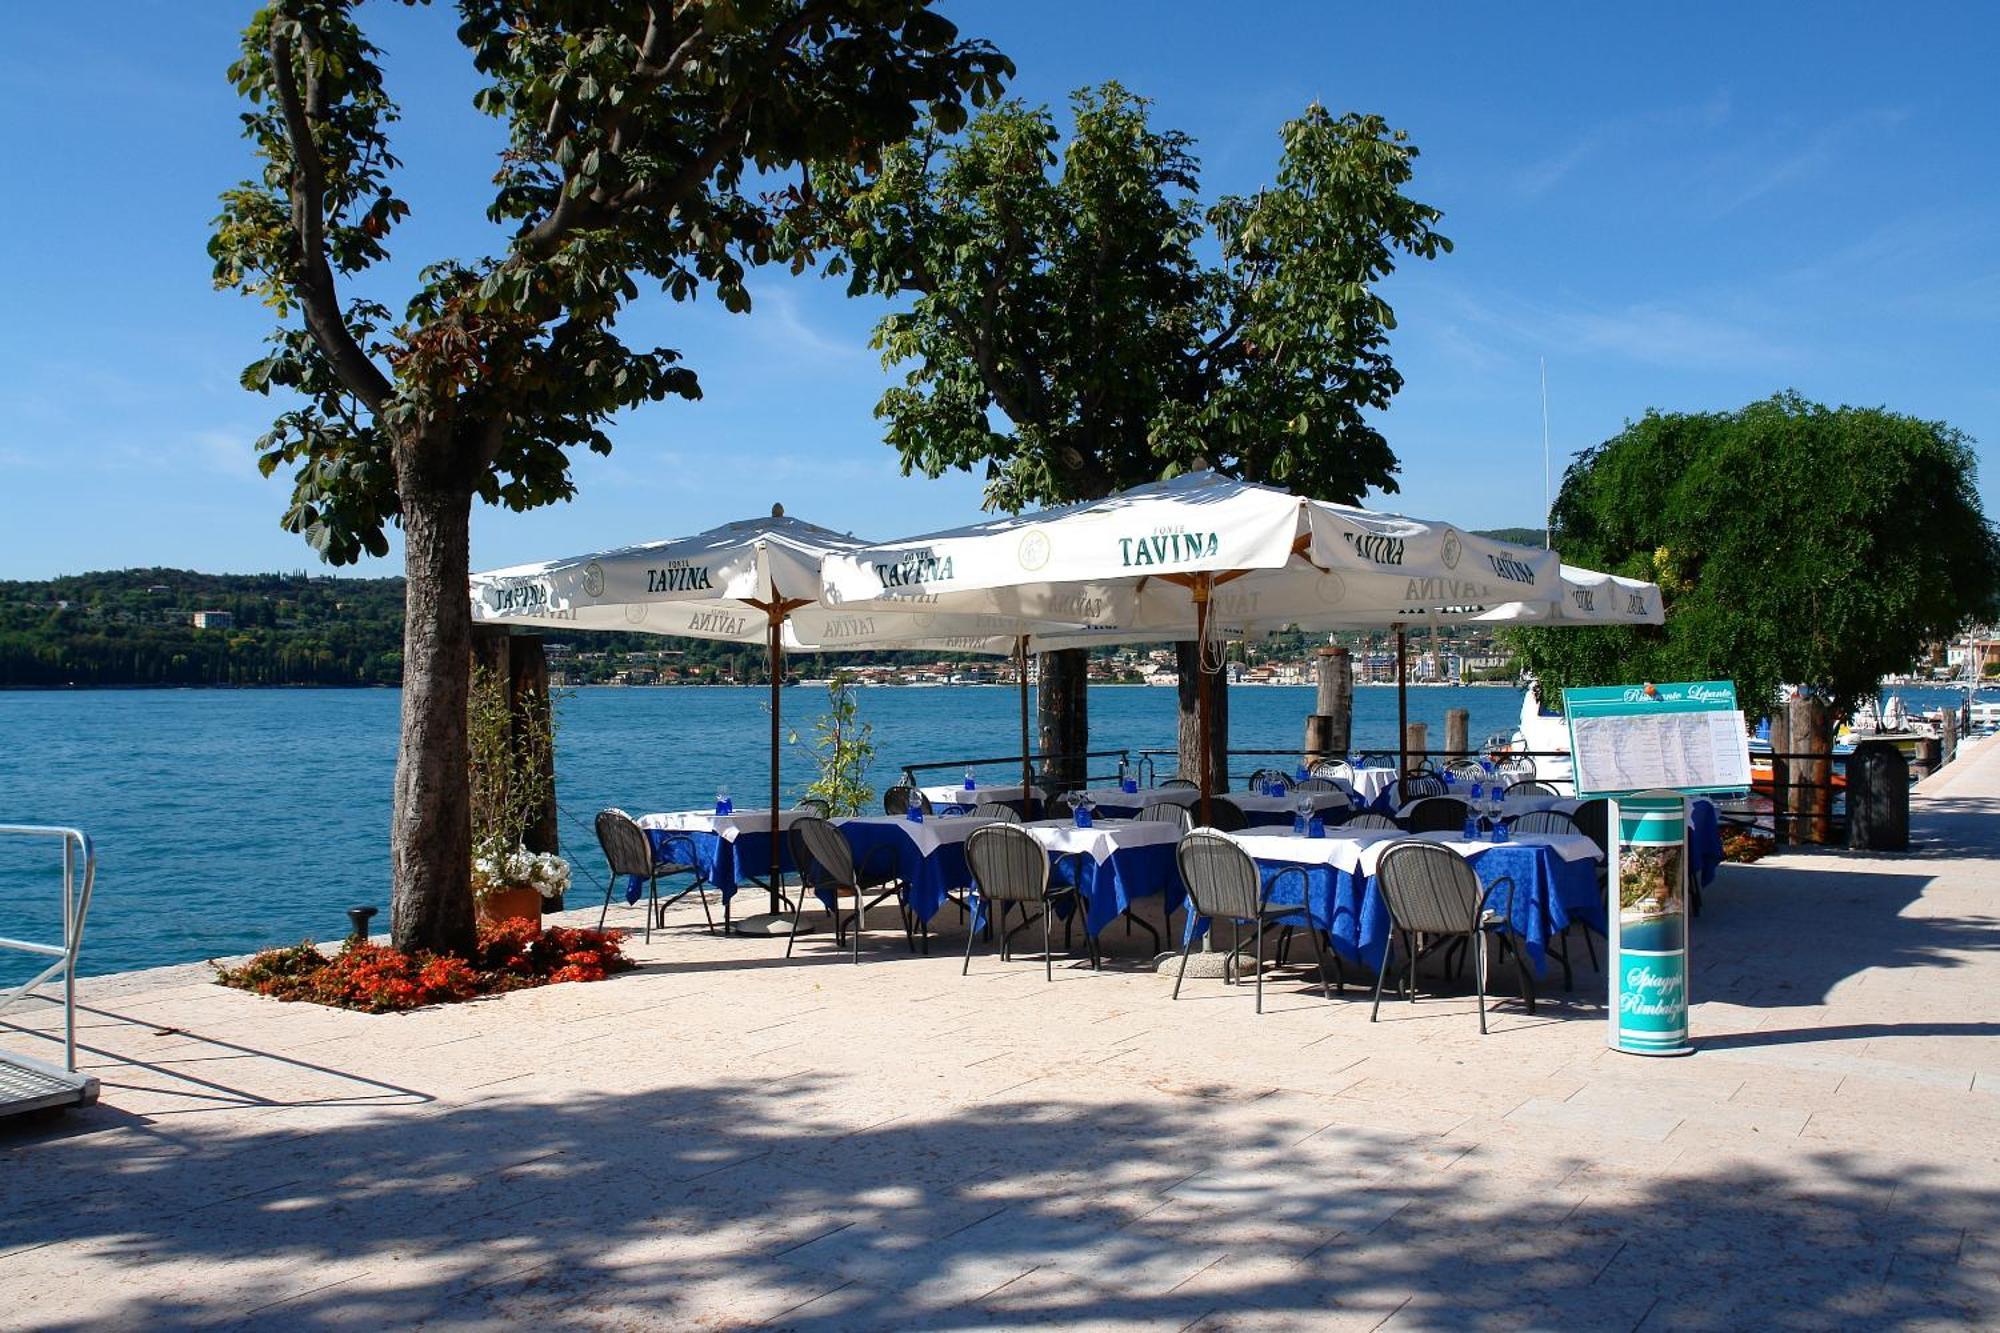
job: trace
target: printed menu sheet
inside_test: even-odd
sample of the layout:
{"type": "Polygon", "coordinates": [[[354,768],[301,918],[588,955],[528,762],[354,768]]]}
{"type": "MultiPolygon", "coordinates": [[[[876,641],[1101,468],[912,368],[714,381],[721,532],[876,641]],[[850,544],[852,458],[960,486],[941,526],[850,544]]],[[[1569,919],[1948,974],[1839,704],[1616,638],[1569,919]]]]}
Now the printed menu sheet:
{"type": "Polygon", "coordinates": [[[1751,783],[1744,718],[1740,710],[1577,717],[1571,723],[1577,792],[1616,793],[1662,788],[1740,789],[1751,783]]]}

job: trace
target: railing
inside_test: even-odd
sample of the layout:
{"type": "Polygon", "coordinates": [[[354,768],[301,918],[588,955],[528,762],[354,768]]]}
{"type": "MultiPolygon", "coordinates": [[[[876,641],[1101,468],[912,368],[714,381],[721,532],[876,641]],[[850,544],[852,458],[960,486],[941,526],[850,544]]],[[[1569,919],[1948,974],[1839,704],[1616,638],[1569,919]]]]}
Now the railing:
{"type": "MultiPolygon", "coordinates": [[[[1025,757],[1031,769],[1039,768],[1047,762],[1062,763],[1075,760],[1082,760],[1087,767],[1090,760],[1116,758],[1119,762],[1118,771],[1099,774],[1085,773],[1083,781],[1087,784],[1099,781],[1113,781],[1126,775],[1132,767],[1132,751],[1121,748],[1072,753],[1031,753],[1025,757]]],[[[1017,776],[1024,757],[1017,752],[1009,755],[954,759],[907,764],[902,767],[902,783],[919,787],[918,774],[935,770],[961,772],[966,769],[1002,765],[1008,766],[1017,776]]]]}
{"type": "Polygon", "coordinates": [[[52,960],[43,970],[23,983],[0,992],[0,1013],[27,998],[46,998],[33,993],[45,983],[60,976],[63,986],[65,1069],[75,1072],[75,968],[94,884],[95,856],[91,838],[79,830],[52,826],[0,825],[0,835],[60,839],[62,854],[62,907],[63,939],[60,945],[0,937],[0,947],[52,960]]]}
{"type": "MultiPolygon", "coordinates": [[[[1068,754],[1032,753],[1026,757],[1031,768],[1041,771],[1045,762],[1084,761],[1086,767],[1094,759],[1117,759],[1117,770],[1084,774],[1083,783],[1111,782],[1131,776],[1145,786],[1156,785],[1159,758],[1179,758],[1177,747],[1143,747],[1135,751],[1126,747],[1068,754]]],[[[1018,774],[1023,756],[1017,754],[961,758],[906,764],[901,767],[902,783],[920,787],[919,774],[936,771],[961,772],[967,768],[1003,766],[1018,774]]],[[[1226,758],[1281,759],[1296,762],[1303,752],[1297,747],[1277,748],[1230,748],[1225,752],[1226,758]]],[[[1477,757],[1495,752],[1484,745],[1463,753],[1432,749],[1418,756],[1440,761],[1477,757]]],[[[1509,751],[1510,757],[1570,759],[1567,751],[1518,751],[1509,751]]],[[[1394,757],[1398,752],[1396,747],[1361,747],[1352,753],[1394,757]]],[[[1233,787],[1237,781],[1248,777],[1251,770],[1223,774],[1225,785],[1233,787]]]]}

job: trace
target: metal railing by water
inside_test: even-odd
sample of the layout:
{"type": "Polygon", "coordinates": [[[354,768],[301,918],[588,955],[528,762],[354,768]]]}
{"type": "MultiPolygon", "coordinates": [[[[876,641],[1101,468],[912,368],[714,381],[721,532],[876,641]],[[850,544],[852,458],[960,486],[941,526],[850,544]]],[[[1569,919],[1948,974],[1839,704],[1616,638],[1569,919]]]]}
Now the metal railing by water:
{"type": "Polygon", "coordinates": [[[64,1015],[64,1063],[61,1071],[14,1053],[0,1053],[0,1114],[97,1099],[97,1079],[76,1076],[75,971],[95,879],[95,852],[90,837],[78,829],[35,825],[0,825],[0,836],[59,840],[62,859],[62,939],[59,944],[0,937],[0,948],[51,960],[29,980],[0,991],[0,1013],[28,999],[49,1000],[39,989],[48,982],[61,978],[64,1015]]]}

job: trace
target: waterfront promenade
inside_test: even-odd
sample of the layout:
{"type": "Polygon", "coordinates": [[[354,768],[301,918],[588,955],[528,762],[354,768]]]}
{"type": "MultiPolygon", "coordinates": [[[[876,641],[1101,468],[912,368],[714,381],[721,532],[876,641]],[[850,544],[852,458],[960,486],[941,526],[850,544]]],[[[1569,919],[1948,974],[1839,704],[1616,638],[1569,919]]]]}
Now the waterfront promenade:
{"type": "MultiPolygon", "coordinates": [[[[83,1040],[105,1090],[99,1107],[0,1131],[0,1327],[222,1326],[463,1327],[500,1321],[593,1327],[949,1328],[1036,1323],[1102,1328],[1671,1328],[1956,1326],[2000,1321],[2000,745],[1989,739],[1925,785],[1913,804],[1914,851],[1893,857],[1798,851],[1722,871],[1694,931],[1695,1057],[1652,1061],[1607,1052],[1596,976],[1529,1016],[1503,1003],[1482,1039],[1468,998],[1386,1005],[1377,1025],[1356,991],[1329,1004],[1288,976],[1256,1017],[1247,993],[1202,981],[1171,1003],[1168,982],[1124,958],[1100,973],[980,956],[961,980],[956,929],[916,959],[885,929],[853,966],[816,935],[787,963],[776,943],[707,935],[694,907],[636,951],[640,973],[404,1016],[375,1017],[275,1003],[208,985],[200,968],[165,969],[86,982],[83,1040]]],[[[47,1054],[49,1044],[0,1029],[0,1042],[47,1054]]]]}

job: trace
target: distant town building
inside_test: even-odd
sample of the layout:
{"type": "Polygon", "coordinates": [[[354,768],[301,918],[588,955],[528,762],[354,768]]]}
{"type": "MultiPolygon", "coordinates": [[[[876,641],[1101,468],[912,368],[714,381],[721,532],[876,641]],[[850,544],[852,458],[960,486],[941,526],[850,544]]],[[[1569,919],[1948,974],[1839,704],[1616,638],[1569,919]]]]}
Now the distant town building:
{"type": "Polygon", "coordinates": [[[200,610],[192,613],[192,626],[198,629],[208,629],[225,630],[233,627],[233,613],[219,610],[200,610]]]}

